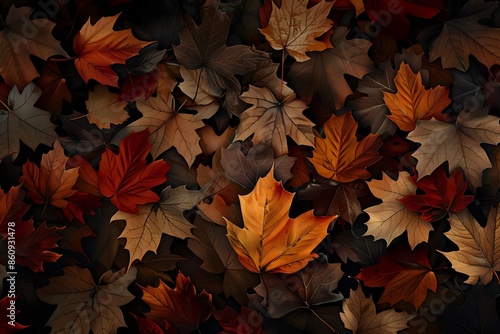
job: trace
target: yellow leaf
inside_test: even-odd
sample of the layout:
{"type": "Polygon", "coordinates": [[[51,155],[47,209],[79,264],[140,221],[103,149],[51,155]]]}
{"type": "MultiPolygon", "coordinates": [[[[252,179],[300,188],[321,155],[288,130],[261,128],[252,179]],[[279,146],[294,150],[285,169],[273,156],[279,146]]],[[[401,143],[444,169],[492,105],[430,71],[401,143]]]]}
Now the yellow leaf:
{"type": "Polygon", "coordinates": [[[289,218],[289,212],[293,197],[293,194],[285,190],[280,182],[276,181],[273,176],[274,168],[263,178],[259,179],[255,188],[249,195],[239,196],[244,224],[243,229],[226,219],[229,241],[238,255],[240,262],[249,270],[256,273],[267,272],[294,273],[306,266],[308,262],[318,257],[312,250],[326,237],[328,225],[338,216],[314,216],[312,210],[304,213],[295,219],[289,218]]]}
{"type": "Polygon", "coordinates": [[[320,175],[326,178],[330,178],[336,181],[345,183],[353,181],[357,179],[366,179],[372,175],[365,168],[371,165],[381,159],[378,153],[378,148],[383,144],[377,135],[370,134],[358,143],[356,138],[357,124],[353,117],[351,112],[348,113],[340,116],[332,115],[330,119],[325,123],[324,128],[326,139],[319,137],[315,137],[315,149],[313,153],[313,158],[309,158],[320,175]]]}
{"type": "Polygon", "coordinates": [[[268,26],[260,30],[272,47],[277,50],[284,49],[299,62],[303,62],[310,59],[305,53],[309,51],[323,51],[328,47],[326,43],[314,39],[319,37],[330,29],[333,22],[327,18],[328,15],[335,1],[329,2],[323,1],[308,9],[308,0],[283,0],[280,9],[272,1],[272,11],[268,26]]]}
{"type": "Polygon", "coordinates": [[[406,131],[411,131],[415,129],[415,125],[418,120],[429,120],[433,117],[439,117],[439,115],[451,102],[448,96],[449,92],[449,88],[440,86],[426,90],[422,83],[422,78],[420,73],[414,74],[409,65],[405,63],[402,63],[395,79],[395,85],[397,89],[397,93],[392,93],[383,91],[384,96],[384,100],[392,115],[386,116],[396,123],[401,130],[406,131]]]}

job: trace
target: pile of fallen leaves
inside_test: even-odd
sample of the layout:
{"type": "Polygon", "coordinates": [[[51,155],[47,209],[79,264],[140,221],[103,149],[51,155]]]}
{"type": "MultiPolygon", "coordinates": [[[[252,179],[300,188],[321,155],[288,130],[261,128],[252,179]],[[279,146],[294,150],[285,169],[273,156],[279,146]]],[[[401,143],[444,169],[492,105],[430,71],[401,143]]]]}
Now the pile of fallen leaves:
{"type": "Polygon", "coordinates": [[[500,300],[500,123],[500,10],[499,1],[385,0],[161,0],[72,0],[5,0],[0,3],[0,232],[2,292],[0,300],[0,331],[27,333],[350,333],[493,333],[500,327],[498,307],[500,300]],[[10,293],[7,249],[15,243],[15,298],[10,293]],[[16,322],[9,324],[7,306],[16,305],[16,322]]]}

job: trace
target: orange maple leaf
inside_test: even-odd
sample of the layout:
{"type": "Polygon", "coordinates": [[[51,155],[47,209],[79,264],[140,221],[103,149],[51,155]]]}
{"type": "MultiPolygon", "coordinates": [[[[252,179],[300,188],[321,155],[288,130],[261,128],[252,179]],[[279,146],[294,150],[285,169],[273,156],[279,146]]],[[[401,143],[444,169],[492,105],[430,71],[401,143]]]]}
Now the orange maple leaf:
{"type": "Polygon", "coordinates": [[[356,276],[365,286],[372,287],[385,287],[384,291],[379,301],[380,304],[384,303],[388,303],[392,306],[402,300],[412,303],[417,310],[426,298],[428,290],[436,291],[437,285],[437,280],[435,275],[431,268],[426,249],[420,245],[416,247],[413,251],[407,245],[399,244],[394,248],[389,250],[387,254],[380,257],[380,263],[366,268],[361,268],[361,272],[356,276]]]}
{"type": "Polygon", "coordinates": [[[440,86],[427,90],[422,83],[422,78],[420,72],[415,75],[408,64],[402,63],[394,81],[397,89],[397,93],[392,93],[383,91],[384,96],[384,100],[392,115],[386,116],[396,123],[401,130],[410,132],[415,129],[415,125],[418,120],[429,120],[433,117],[440,119],[441,112],[452,102],[448,96],[450,91],[448,87],[444,87],[440,86]]]}
{"type": "Polygon", "coordinates": [[[166,174],[169,169],[170,164],[162,160],[146,165],[146,158],[152,146],[149,140],[149,131],[145,130],[140,132],[130,134],[121,141],[118,155],[115,155],[108,147],[103,154],[99,166],[98,176],[100,188],[103,195],[111,198],[111,201],[119,210],[132,213],[138,213],[137,205],[159,201],[159,196],[150,189],[166,181],[166,174]]]}
{"type": "Polygon", "coordinates": [[[325,139],[318,136],[315,139],[315,149],[313,152],[313,158],[309,158],[320,175],[326,178],[330,178],[338,182],[346,183],[351,182],[357,179],[366,179],[372,175],[365,168],[373,164],[382,158],[377,152],[382,143],[378,135],[370,134],[359,142],[356,139],[357,124],[353,117],[351,111],[345,114],[340,116],[332,115],[330,119],[325,123],[324,127],[325,139]]]}
{"type": "Polygon", "coordinates": [[[172,290],[161,280],[158,288],[150,287],[141,287],[144,293],[142,300],[148,304],[152,310],[144,315],[157,323],[162,323],[166,321],[174,326],[179,333],[189,333],[196,329],[211,316],[211,308],[212,296],[204,290],[197,295],[196,290],[189,277],[185,277],[180,271],[176,279],[176,287],[172,290]]]}
{"type": "Polygon", "coordinates": [[[294,273],[306,266],[308,262],[319,256],[311,251],[326,237],[328,226],[338,216],[314,216],[311,210],[293,219],[288,216],[293,197],[293,194],[284,189],[281,182],[277,182],[273,177],[274,171],[274,166],[264,178],[259,179],[254,189],[249,195],[239,196],[244,224],[243,229],[226,219],[229,241],[236,252],[240,261],[249,271],[257,273],[267,272],[294,273]]]}
{"type": "Polygon", "coordinates": [[[102,84],[114,87],[118,87],[118,76],[110,66],[114,64],[125,64],[126,60],[138,54],[140,50],[153,42],[141,41],[135,38],[129,29],[114,32],[113,27],[118,17],[121,13],[114,16],[102,18],[92,26],[90,18],[76,35],[74,39],[73,48],[77,56],[75,61],[75,65],[80,75],[86,83],[92,78],[102,84]]]}
{"type": "Polygon", "coordinates": [[[25,192],[21,188],[21,186],[17,186],[12,188],[5,194],[0,189],[0,235],[6,235],[8,230],[7,227],[7,223],[10,221],[16,221],[21,218],[28,208],[28,205],[24,203],[23,198],[24,200],[25,192]]]}
{"type": "Polygon", "coordinates": [[[19,180],[27,191],[27,197],[31,199],[38,204],[51,205],[60,208],[65,208],[68,204],[67,198],[77,192],[73,188],[78,178],[78,173],[79,167],[66,169],[66,164],[68,160],[64,153],[64,150],[58,140],[54,143],[54,149],[46,154],[42,156],[40,167],[28,160],[23,166],[23,174],[19,180]]]}

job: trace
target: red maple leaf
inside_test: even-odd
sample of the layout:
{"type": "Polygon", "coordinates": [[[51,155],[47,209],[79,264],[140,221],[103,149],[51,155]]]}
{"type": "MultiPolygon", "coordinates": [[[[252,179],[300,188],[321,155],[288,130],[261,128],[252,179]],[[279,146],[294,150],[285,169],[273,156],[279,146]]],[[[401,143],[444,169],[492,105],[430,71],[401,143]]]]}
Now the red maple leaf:
{"type": "Polygon", "coordinates": [[[145,130],[140,132],[130,134],[120,141],[119,155],[114,154],[108,147],[103,154],[99,166],[98,176],[101,193],[105,196],[111,198],[111,202],[120,210],[132,213],[138,213],[137,205],[159,201],[159,196],[150,189],[166,181],[166,174],[170,167],[170,164],[162,160],[156,161],[148,165],[146,163],[146,158],[152,146],[149,140],[149,131],[145,130]]]}
{"type": "Polygon", "coordinates": [[[464,195],[468,186],[467,182],[463,180],[463,173],[461,168],[457,168],[448,179],[443,164],[430,175],[424,177],[420,180],[415,182],[416,178],[413,178],[414,182],[421,190],[425,191],[425,195],[408,195],[398,200],[402,203],[410,210],[421,213],[421,218],[429,222],[433,222],[443,218],[449,212],[458,212],[464,209],[473,201],[474,197],[470,195],[464,195]]]}

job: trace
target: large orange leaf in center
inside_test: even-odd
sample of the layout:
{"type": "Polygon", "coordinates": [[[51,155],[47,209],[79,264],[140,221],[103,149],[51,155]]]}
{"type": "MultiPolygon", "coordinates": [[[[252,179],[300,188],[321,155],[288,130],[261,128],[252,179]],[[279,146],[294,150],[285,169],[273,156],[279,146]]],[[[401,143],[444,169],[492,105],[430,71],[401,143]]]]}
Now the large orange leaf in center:
{"type": "Polygon", "coordinates": [[[319,255],[311,251],[326,237],[328,225],[338,216],[314,216],[312,210],[304,213],[296,218],[289,218],[289,210],[292,203],[293,194],[285,190],[280,182],[276,181],[273,176],[274,168],[265,177],[258,180],[255,188],[249,195],[239,196],[244,224],[244,228],[239,227],[226,219],[229,240],[232,246],[238,254],[240,262],[249,270],[256,273],[266,272],[293,273],[298,271],[319,255]]]}

